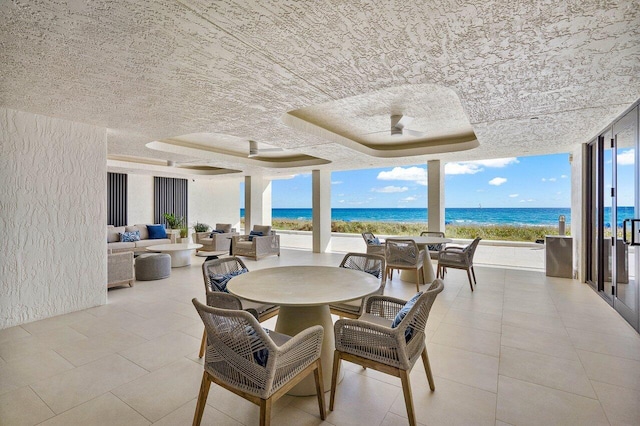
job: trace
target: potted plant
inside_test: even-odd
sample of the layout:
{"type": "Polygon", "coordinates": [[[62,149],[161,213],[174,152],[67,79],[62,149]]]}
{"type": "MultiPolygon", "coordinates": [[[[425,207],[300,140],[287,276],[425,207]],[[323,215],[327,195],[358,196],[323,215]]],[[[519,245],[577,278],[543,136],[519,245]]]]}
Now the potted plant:
{"type": "Polygon", "coordinates": [[[180,242],[185,244],[189,243],[188,232],[188,228],[187,226],[183,224],[180,229],[180,242]]]}
{"type": "Polygon", "coordinates": [[[194,231],[194,232],[198,233],[199,232],[206,232],[208,231],[210,227],[208,224],[204,223],[196,222],[193,227],[194,231]]]}
{"type": "Polygon", "coordinates": [[[183,221],[183,217],[176,216],[172,213],[165,213],[163,216],[168,225],[170,229],[180,229],[183,221]]]}

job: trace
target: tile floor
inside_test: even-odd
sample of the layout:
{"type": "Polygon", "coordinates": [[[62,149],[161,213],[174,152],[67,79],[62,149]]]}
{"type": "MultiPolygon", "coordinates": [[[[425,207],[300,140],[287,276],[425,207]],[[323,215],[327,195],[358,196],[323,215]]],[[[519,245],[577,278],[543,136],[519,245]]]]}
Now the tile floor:
{"type": "MultiPolygon", "coordinates": [[[[464,271],[449,271],[443,292],[437,299],[428,322],[428,349],[436,382],[436,391],[430,393],[422,364],[417,362],[411,376],[417,420],[422,425],[493,425],[640,424],[640,336],[586,285],[570,280],[545,277],[542,271],[477,266],[478,288],[471,294],[464,271]]],[[[0,425],[191,425],[202,370],[201,361],[196,357],[203,328],[190,300],[204,295],[200,266],[202,258],[195,258],[192,266],[173,270],[170,279],[136,283],[135,287],[109,290],[109,304],[0,331],[0,425]]],[[[399,380],[352,364],[344,364],[345,376],[338,389],[335,411],[329,413],[325,425],[406,425],[407,419],[399,380]]],[[[203,419],[205,425],[256,425],[259,408],[213,385],[203,419]]],[[[314,397],[285,397],[274,406],[272,420],[273,425],[321,425],[314,397]]],[[[337,265],[343,256],[338,253],[319,255],[301,250],[283,250],[282,256],[246,262],[250,270],[285,264],[312,264],[337,265]]],[[[385,293],[409,299],[416,286],[400,281],[396,274],[385,293]]],[[[274,318],[266,323],[267,328],[275,326],[274,318]]]]}

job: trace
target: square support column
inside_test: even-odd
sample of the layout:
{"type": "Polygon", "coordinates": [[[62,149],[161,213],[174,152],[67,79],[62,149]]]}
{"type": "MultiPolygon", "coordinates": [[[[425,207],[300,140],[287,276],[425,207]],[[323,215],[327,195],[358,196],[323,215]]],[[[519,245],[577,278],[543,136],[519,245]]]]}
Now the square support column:
{"type": "Polygon", "coordinates": [[[325,253],[329,248],[331,237],[331,172],[322,170],[312,170],[312,188],[313,192],[312,201],[312,219],[313,253],[325,253]]]}
{"type": "Polygon", "coordinates": [[[258,176],[245,176],[245,233],[248,234],[255,225],[271,225],[272,221],[272,198],[271,181],[258,176]]]}
{"type": "Polygon", "coordinates": [[[444,179],[445,175],[444,168],[444,164],[439,160],[432,160],[427,162],[428,186],[428,230],[436,232],[445,232],[445,192],[444,179]]]}

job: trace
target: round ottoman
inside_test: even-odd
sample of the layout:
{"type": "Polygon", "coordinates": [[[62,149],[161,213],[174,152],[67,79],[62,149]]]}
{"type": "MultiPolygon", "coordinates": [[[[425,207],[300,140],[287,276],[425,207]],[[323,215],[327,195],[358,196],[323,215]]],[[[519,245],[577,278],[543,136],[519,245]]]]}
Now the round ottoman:
{"type": "Polygon", "coordinates": [[[140,281],[157,280],[166,278],[170,276],[171,266],[171,258],[169,254],[142,254],[135,259],[135,270],[136,280],[140,281]]]}

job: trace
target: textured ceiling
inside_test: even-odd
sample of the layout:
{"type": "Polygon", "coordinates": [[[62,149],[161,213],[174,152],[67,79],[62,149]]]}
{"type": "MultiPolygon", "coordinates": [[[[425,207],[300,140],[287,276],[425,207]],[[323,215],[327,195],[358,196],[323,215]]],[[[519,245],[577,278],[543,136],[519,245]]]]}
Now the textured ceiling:
{"type": "MultiPolygon", "coordinates": [[[[430,159],[467,160],[563,152],[593,136],[640,96],[640,1],[579,0],[553,1],[350,1],[346,2],[195,0],[171,1],[75,1],[64,2],[26,1],[0,1],[0,106],[108,127],[108,153],[115,158],[144,159],[211,166],[216,174],[222,169],[275,176],[318,168],[347,169],[421,163],[430,159]],[[387,130],[391,113],[414,116],[412,126],[436,144],[456,136],[475,134],[480,147],[455,152],[426,154],[413,148],[388,159],[357,147],[403,142],[367,139],[366,134],[387,130]],[[244,158],[249,140],[286,149],[286,155],[244,158]],[[295,115],[340,137],[284,123],[295,115]],[[291,158],[293,167],[273,158],[291,158]]],[[[134,162],[113,160],[112,168],[136,168],[134,162]]],[[[149,160],[139,170],[163,169],[149,160]]]]}

